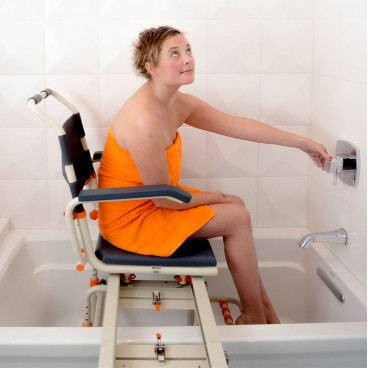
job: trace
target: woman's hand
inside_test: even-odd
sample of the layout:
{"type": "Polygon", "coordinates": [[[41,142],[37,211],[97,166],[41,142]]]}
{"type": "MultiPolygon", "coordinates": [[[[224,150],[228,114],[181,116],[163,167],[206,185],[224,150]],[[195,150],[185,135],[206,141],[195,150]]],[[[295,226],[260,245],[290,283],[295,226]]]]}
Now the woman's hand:
{"type": "Polygon", "coordinates": [[[332,158],[327,152],[326,147],[325,149],[324,145],[318,143],[310,139],[305,139],[302,146],[300,149],[309,155],[317,167],[322,168],[323,170],[325,160],[331,160],[332,158]]]}
{"type": "Polygon", "coordinates": [[[207,195],[208,197],[209,203],[207,203],[208,205],[213,204],[221,204],[230,203],[230,197],[220,191],[216,191],[214,192],[209,192],[204,195],[207,195]]]}

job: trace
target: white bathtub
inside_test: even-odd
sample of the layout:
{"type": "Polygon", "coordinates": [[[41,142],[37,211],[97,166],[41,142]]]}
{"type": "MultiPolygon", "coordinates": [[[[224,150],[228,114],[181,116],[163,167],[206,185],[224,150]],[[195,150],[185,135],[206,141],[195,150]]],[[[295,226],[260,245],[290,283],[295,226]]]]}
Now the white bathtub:
{"type": "MultiPolygon", "coordinates": [[[[289,228],[285,229],[255,229],[254,233],[262,278],[270,297],[283,324],[260,326],[224,326],[218,306],[213,304],[223,345],[230,358],[230,367],[366,367],[366,288],[321,244],[315,244],[308,250],[300,250],[296,241],[309,231],[305,228],[289,228]],[[341,304],[317,275],[316,268],[321,267],[344,295],[346,301],[341,304]]],[[[84,292],[88,286],[90,276],[88,270],[81,273],[75,271],[72,251],[65,231],[45,231],[9,230],[0,247],[0,367],[97,367],[101,328],[81,328],[84,292]]],[[[118,334],[118,341],[128,343],[155,343],[155,333],[160,332],[165,343],[200,343],[200,332],[197,326],[184,326],[187,317],[181,312],[136,314],[133,310],[129,315],[120,315],[118,334]],[[143,321],[148,327],[129,327],[143,321]]],[[[209,295],[236,297],[224,259],[220,239],[215,239],[213,243],[220,267],[219,278],[207,278],[209,295]]],[[[239,311],[232,307],[234,318],[239,311]]]]}

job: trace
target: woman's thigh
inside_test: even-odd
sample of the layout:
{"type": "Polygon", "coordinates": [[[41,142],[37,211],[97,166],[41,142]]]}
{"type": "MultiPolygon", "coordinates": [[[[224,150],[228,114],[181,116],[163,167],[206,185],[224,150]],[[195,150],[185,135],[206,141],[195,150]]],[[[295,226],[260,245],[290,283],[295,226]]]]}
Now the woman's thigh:
{"type": "Polygon", "coordinates": [[[250,216],[249,213],[245,207],[243,202],[238,200],[237,196],[229,203],[208,205],[215,213],[216,215],[188,238],[195,239],[212,238],[222,236],[229,236],[241,233],[242,232],[249,231],[249,227],[251,228],[250,216]]]}

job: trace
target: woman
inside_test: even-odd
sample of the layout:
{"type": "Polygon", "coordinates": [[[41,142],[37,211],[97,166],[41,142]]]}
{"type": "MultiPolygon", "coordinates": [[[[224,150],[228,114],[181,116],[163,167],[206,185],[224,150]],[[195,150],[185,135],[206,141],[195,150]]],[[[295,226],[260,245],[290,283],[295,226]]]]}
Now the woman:
{"type": "Polygon", "coordinates": [[[178,91],[179,87],[194,82],[195,63],[189,42],[180,31],[169,27],[157,27],[141,32],[134,48],[133,65],[138,75],[144,76],[147,80],[121,108],[110,126],[99,172],[99,184],[100,188],[141,185],[168,184],[179,186],[193,193],[190,202],[181,204],[165,199],[104,203],[100,204],[99,226],[103,237],[118,247],[137,253],[168,256],[174,252],[186,238],[199,239],[223,236],[226,259],[242,304],[242,314],[236,319],[236,324],[280,323],[267,295],[259,275],[256,253],[253,240],[250,215],[241,199],[218,191],[205,193],[191,188],[186,188],[178,185],[181,156],[181,139],[177,131],[183,123],[211,132],[246,140],[295,147],[309,154],[316,165],[321,167],[328,156],[324,146],[306,138],[284,132],[251,119],[231,116],[219,111],[197,98],[178,91]]]}

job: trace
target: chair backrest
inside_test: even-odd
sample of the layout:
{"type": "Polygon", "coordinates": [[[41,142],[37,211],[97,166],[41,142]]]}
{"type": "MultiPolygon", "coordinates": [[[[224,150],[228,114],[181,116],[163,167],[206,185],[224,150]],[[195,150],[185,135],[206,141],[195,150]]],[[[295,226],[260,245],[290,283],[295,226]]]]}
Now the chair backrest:
{"type": "Polygon", "coordinates": [[[79,113],[75,113],[69,117],[63,125],[65,135],[59,135],[59,141],[62,154],[62,164],[63,176],[68,183],[70,188],[71,194],[73,198],[78,197],[79,194],[88,180],[95,175],[95,173],[90,153],[85,138],[85,134],[82,123],[81,118],[79,113]]]}
{"type": "MultiPolygon", "coordinates": [[[[46,89],[28,99],[28,106],[57,133],[59,140],[62,156],[62,169],[63,175],[69,186],[72,197],[76,198],[89,180],[96,177],[89,149],[86,140],[83,126],[80,115],[76,107],[55,91],[50,89],[46,89]],[[43,111],[36,106],[49,96],[53,96],[67,108],[72,112],[72,115],[66,120],[62,126],[43,111]]],[[[83,206],[79,205],[75,208],[75,212],[79,213],[84,211],[83,206]]]]}

